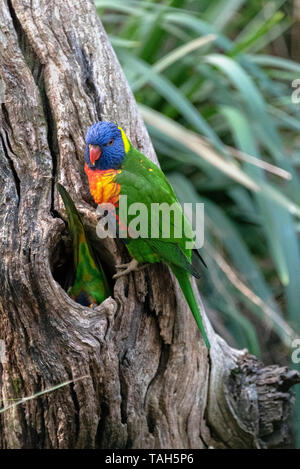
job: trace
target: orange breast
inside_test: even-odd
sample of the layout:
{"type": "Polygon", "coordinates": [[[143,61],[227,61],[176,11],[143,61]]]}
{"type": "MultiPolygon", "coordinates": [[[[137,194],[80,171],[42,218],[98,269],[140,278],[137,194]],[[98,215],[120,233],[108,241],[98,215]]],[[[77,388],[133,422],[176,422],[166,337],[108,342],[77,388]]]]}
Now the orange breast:
{"type": "Polygon", "coordinates": [[[89,168],[87,164],[85,164],[85,171],[88,177],[90,189],[92,195],[94,199],[97,204],[106,203],[111,203],[117,207],[121,188],[119,184],[113,181],[116,175],[122,171],[120,170],[115,170],[111,169],[107,170],[94,170],[89,168]]]}

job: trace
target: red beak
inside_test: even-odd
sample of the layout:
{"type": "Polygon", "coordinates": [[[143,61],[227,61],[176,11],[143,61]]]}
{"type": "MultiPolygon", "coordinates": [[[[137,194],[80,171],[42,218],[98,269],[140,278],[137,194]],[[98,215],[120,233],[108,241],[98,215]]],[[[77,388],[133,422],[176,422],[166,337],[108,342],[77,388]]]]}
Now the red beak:
{"type": "Polygon", "coordinates": [[[89,150],[90,160],[93,166],[94,164],[95,166],[95,161],[99,159],[101,155],[101,149],[99,145],[89,145],[89,150]]]}

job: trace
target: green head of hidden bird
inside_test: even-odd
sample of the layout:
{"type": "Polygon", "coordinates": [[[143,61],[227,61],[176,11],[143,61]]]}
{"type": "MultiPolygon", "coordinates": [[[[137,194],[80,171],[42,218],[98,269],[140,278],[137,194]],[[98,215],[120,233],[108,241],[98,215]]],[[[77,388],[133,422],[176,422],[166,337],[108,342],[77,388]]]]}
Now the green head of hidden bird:
{"type": "MultiPolygon", "coordinates": [[[[170,207],[175,206],[177,213],[171,213],[170,222],[170,235],[166,237],[161,225],[161,218],[159,218],[158,237],[127,237],[126,242],[127,249],[133,259],[130,263],[117,266],[125,270],[115,274],[115,278],[138,269],[139,264],[162,262],[168,264],[176,277],[203,337],[208,349],[210,345],[202,321],[201,315],[196,301],[190,279],[191,274],[199,279],[199,275],[192,263],[192,251],[199,252],[186,247],[192,245],[194,234],[191,227],[186,219],[172,187],[161,170],[144,155],[133,147],[122,128],[110,122],[102,122],[96,123],[88,128],[86,135],[85,162],[85,171],[88,177],[91,194],[97,204],[110,203],[115,206],[117,222],[121,225],[122,221],[119,217],[119,196],[127,196],[127,206],[137,202],[144,203],[150,214],[152,204],[160,204],[167,203],[170,207]],[[180,219],[185,227],[184,232],[181,237],[176,237],[174,227],[176,215],[178,217],[178,211],[180,219]]],[[[148,217],[149,233],[151,233],[151,217],[148,217]]],[[[127,226],[130,222],[130,216],[127,217],[127,226]]]]}

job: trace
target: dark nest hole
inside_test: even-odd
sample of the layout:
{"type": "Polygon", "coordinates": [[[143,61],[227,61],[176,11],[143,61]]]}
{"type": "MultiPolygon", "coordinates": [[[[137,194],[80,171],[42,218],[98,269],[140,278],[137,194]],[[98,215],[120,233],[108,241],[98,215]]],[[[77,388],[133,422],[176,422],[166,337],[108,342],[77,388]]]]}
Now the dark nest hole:
{"type": "MultiPolygon", "coordinates": [[[[63,235],[53,251],[51,259],[51,269],[53,277],[66,292],[68,291],[69,287],[73,285],[75,278],[75,271],[73,259],[73,247],[71,239],[69,236],[63,235]]],[[[107,264],[107,255],[103,257],[103,252],[99,251],[102,247],[100,241],[97,251],[93,248],[93,252],[97,260],[101,264],[109,284],[111,292],[113,292],[114,283],[112,276],[115,272],[114,267],[107,264]]]]}

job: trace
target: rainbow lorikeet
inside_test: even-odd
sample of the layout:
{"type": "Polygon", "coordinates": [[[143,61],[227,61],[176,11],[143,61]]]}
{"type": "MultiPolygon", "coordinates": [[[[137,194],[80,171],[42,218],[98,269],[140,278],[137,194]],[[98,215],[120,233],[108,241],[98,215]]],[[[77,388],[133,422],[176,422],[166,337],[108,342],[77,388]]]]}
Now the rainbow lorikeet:
{"type": "Polygon", "coordinates": [[[57,187],[64,203],[67,215],[69,230],[70,230],[73,244],[73,256],[75,271],[75,279],[73,284],[68,291],[69,296],[77,302],[84,306],[89,306],[98,305],[111,295],[105,274],[100,263],[96,258],[86,236],[82,220],[78,212],[72,199],[65,188],[61,184],[57,183],[57,187]]]}
{"type": "MultiPolygon", "coordinates": [[[[176,211],[170,219],[170,228],[174,229],[176,214],[187,228],[181,237],[177,237],[170,231],[169,235],[164,234],[160,218],[157,224],[158,236],[140,237],[130,236],[130,230],[126,240],[127,248],[133,259],[130,263],[116,266],[125,270],[116,274],[115,278],[138,269],[139,264],[161,262],[167,263],[175,275],[202,334],[207,348],[210,346],[202,321],[201,315],[195,298],[190,279],[190,274],[199,277],[198,273],[191,262],[192,254],[192,248],[187,246],[188,241],[192,246],[194,234],[191,227],[185,218],[184,214],[172,188],[162,171],[144,155],[134,148],[125,134],[122,128],[110,122],[98,122],[88,128],[86,135],[85,164],[85,171],[88,177],[91,194],[97,204],[112,203],[116,209],[116,218],[120,225],[125,223],[121,216],[121,211],[119,206],[120,196],[127,196],[127,206],[137,203],[144,203],[150,214],[152,205],[166,203],[171,207],[173,203],[176,211]]],[[[153,227],[149,216],[147,222],[150,233],[153,227]]],[[[126,223],[128,227],[132,218],[128,216],[126,223]]]]}

